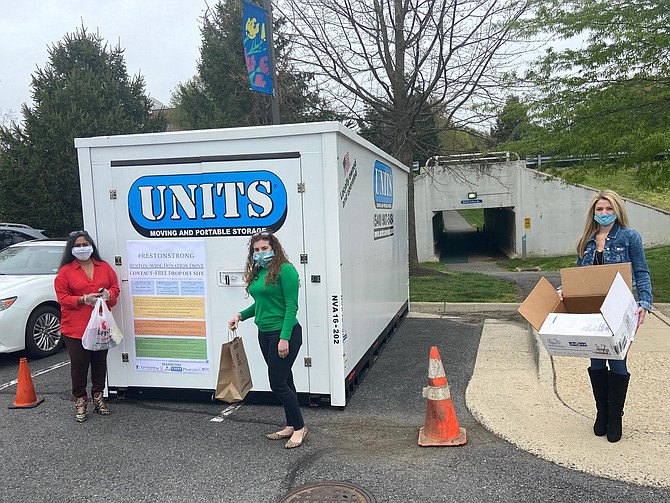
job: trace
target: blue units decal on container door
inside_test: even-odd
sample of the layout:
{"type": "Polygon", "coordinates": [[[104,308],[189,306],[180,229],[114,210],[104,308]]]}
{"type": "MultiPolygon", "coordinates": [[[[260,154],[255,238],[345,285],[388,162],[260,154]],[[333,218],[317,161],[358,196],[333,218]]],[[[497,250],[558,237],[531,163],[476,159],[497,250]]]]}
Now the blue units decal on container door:
{"type": "Polygon", "coordinates": [[[375,207],[382,210],[390,210],[373,214],[373,239],[376,240],[387,238],[394,236],[394,216],[392,211],[393,203],[393,194],[394,190],[393,183],[393,173],[392,168],[380,161],[375,161],[373,172],[373,188],[375,207]]]}
{"type": "Polygon", "coordinates": [[[287,191],[281,179],[272,172],[261,170],[177,175],[149,175],[138,178],[129,189],[128,206],[131,223],[140,234],[146,237],[200,237],[243,236],[266,230],[276,231],[283,226],[288,210],[287,191]]]}
{"type": "Polygon", "coordinates": [[[375,161],[373,177],[373,185],[375,205],[377,208],[384,209],[391,209],[393,204],[393,174],[391,168],[380,161],[375,161]]]}

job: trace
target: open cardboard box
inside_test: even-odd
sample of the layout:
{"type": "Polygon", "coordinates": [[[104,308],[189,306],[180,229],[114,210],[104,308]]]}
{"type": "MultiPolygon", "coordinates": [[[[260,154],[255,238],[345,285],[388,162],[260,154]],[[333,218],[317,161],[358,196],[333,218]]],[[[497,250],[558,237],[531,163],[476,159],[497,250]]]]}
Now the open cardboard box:
{"type": "Polygon", "coordinates": [[[537,330],[548,353],[555,356],[572,356],[618,360],[624,359],[637,327],[637,304],[631,292],[632,272],[630,263],[568,268],[561,269],[563,300],[561,301],[555,289],[546,278],[542,278],[517,311],[537,330]]]}

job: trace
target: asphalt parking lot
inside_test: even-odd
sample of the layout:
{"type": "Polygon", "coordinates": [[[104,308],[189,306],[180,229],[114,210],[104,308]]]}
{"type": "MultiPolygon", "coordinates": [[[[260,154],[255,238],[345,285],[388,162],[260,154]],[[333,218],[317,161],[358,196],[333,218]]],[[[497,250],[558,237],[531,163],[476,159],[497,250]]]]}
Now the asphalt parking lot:
{"type": "Polygon", "coordinates": [[[309,483],[335,481],[351,483],[366,490],[378,502],[466,502],[477,501],[526,502],[620,501],[663,502],[670,500],[670,491],[595,477],[547,462],[520,450],[484,429],[465,408],[465,391],[474,368],[484,316],[471,314],[450,319],[406,318],[343,410],[324,407],[304,409],[309,435],[301,448],[286,452],[281,443],[266,440],[263,435],[281,424],[282,412],[278,406],[247,404],[231,407],[223,403],[138,399],[110,400],[111,417],[91,415],[85,424],[74,423],[73,404],[69,395],[69,368],[64,351],[49,359],[30,361],[36,392],[46,401],[34,409],[6,410],[17,388],[5,384],[16,378],[18,355],[0,355],[0,428],[4,435],[1,462],[0,501],[52,502],[57,501],[173,501],[278,502],[291,490],[309,483]],[[428,352],[433,344],[440,350],[460,425],[467,429],[468,443],[460,447],[421,448],[417,446],[418,430],[424,424],[425,400],[420,393],[427,382],[428,352]]]}

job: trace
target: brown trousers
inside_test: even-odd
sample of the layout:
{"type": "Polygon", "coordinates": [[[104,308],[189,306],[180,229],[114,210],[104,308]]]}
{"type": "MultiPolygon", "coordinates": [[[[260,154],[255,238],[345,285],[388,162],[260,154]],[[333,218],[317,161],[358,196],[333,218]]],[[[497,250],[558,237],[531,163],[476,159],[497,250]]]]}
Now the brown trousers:
{"type": "Polygon", "coordinates": [[[71,363],[71,371],[72,393],[75,398],[83,397],[88,399],[87,392],[88,370],[90,365],[91,371],[91,393],[104,392],[106,378],[107,366],[106,360],[108,351],[91,351],[83,348],[81,339],[72,338],[67,336],[63,336],[69,355],[71,363]]]}

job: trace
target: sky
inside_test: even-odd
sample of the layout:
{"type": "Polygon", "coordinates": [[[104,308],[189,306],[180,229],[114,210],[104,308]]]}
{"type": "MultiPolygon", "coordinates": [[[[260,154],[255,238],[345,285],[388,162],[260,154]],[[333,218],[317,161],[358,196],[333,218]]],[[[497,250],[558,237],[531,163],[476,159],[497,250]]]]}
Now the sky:
{"type": "Polygon", "coordinates": [[[129,76],[140,74],[145,78],[145,92],[167,106],[170,102],[171,94],[179,83],[184,83],[195,75],[201,41],[201,21],[208,4],[215,5],[217,0],[0,0],[0,124],[6,124],[8,119],[22,120],[21,107],[23,103],[31,104],[31,77],[38,67],[43,69],[49,60],[48,47],[62,41],[65,35],[85,26],[89,32],[96,32],[113,47],[119,44],[123,50],[129,76]]]}
{"type": "MultiPolygon", "coordinates": [[[[0,117],[9,113],[21,120],[20,111],[23,103],[31,104],[31,78],[37,67],[44,68],[49,59],[48,48],[83,25],[90,32],[97,33],[112,46],[120,45],[124,52],[128,74],[132,76],[139,73],[144,76],[147,94],[167,105],[174,88],[195,75],[201,41],[200,26],[207,4],[204,0],[0,0],[0,117]]],[[[217,0],[209,0],[209,4],[213,6],[217,0]]]]}

